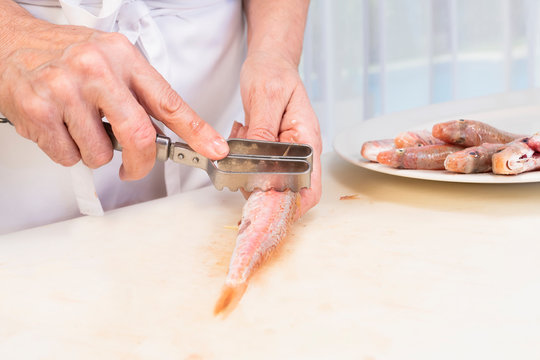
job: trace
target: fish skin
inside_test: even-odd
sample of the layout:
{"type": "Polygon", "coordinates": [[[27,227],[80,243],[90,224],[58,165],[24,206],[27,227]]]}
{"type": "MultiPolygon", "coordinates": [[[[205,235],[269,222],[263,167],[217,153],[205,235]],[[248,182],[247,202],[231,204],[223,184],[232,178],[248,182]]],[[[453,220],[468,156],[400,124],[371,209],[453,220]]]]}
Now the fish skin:
{"type": "Polygon", "coordinates": [[[380,152],[390,150],[395,148],[394,139],[384,139],[380,140],[376,140],[368,141],[363,143],[361,151],[361,155],[368,160],[375,162],[377,162],[377,156],[380,152]]]}
{"type": "Polygon", "coordinates": [[[526,172],[540,169],[540,158],[539,153],[530,147],[528,143],[530,138],[524,137],[506,145],[492,156],[492,170],[494,174],[510,175],[514,175],[526,172]]]}
{"type": "Polygon", "coordinates": [[[464,148],[460,146],[450,145],[425,145],[427,146],[405,148],[381,152],[377,157],[378,162],[382,164],[396,168],[427,170],[444,170],[444,161],[448,155],[464,148]]]}
{"type": "Polygon", "coordinates": [[[467,148],[448,155],[444,162],[444,166],[446,170],[453,172],[468,174],[473,173],[479,173],[490,172],[492,168],[492,158],[493,154],[504,146],[503,144],[497,144],[485,143],[479,146],[467,148]]]}
{"type": "Polygon", "coordinates": [[[445,142],[433,136],[429,130],[422,130],[418,131],[409,131],[403,132],[397,135],[394,139],[395,147],[398,148],[404,148],[416,146],[435,145],[444,145],[445,142]]]}
{"type": "Polygon", "coordinates": [[[524,136],[522,135],[513,134],[498,129],[480,121],[460,119],[437,124],[434,125],[432,129],[432,135],[437,138],[447,143],[464,146],[465,147],[479,146],[484,143],[496,143],[505,144],[524,136]]]}
{"type": "Polygon", "coordinates": [[[537,133],[535,134],[529,138],[527,144],[528,142],[529,147],[537,152],[540,152],[540,133],[537,133]]]}
{"type": "Polygon", "coordinates": [[[214,315],[230,313],[240,300],[246,289],[249,279],[257,269],[273,252],[287,235],[291,225],[294,221],[300,206],[300,194],[289,190],[282,192],[270,190],[268,191],[254,191],[250,196],[244,206],[235,247],[230,261],[229,268],[221,294],[214,308],[214,315]]]}

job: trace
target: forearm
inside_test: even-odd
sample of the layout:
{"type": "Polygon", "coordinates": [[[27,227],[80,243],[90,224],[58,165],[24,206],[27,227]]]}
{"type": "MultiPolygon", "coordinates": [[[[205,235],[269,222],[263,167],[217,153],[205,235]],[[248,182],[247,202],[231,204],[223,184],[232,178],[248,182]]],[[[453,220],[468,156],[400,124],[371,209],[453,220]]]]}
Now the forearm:
{"type": "Polygon", "coordinates": [[[248,28],[248,54],[261,51],[264,52],[278,53],[290,61],[296,66],[298,66],[302,50],[303,38],[309,4],[309,0],[244,0],[244,5],[248,28]]]}
{"type": "Polygon", "coordinates": [[[16,49],[16,44],[22,41],[24,37],[24,30],[32,20],[38,21],[24,9],[12,1],[10,0],[0,0],[0,59],[4,59],[8,55],[16,49]]]}

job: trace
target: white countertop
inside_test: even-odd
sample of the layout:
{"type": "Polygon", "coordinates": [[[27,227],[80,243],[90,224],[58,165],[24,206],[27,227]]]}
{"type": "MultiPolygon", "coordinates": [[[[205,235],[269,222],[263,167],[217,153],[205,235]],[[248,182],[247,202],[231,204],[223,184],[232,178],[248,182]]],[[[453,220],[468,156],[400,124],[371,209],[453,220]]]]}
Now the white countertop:
{"type": "Polygon", "coordinates": [[[244,201],[239,193],[221,192],[208,188],[113,211],[100,218],[86,217],[0,236],[0,359],[304,359],[531,359],[540,357],[540,243],[537,230],[540,219],[540,183],[498,185],[450,183],[410,179],[377,173],[348,164],[333,153],[323,156],[323,197],[320,203],[293,227],[292,234],[277,254],[254,276],[240,304],[225,320],[211,315],[223,282],[235,240],[237,224],[244,201]],[[358,194],[354,200],[339,200],[340,196],[358,194]]]}

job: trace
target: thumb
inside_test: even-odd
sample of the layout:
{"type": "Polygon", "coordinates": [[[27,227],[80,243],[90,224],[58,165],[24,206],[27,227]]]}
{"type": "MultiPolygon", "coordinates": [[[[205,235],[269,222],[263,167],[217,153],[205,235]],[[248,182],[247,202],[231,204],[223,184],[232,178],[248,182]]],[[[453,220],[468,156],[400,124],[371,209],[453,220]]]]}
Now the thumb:
{"type": "Polygon", "coordinates": [[[279,133],[280,126],[286,103],[284,104],[278,97],[265,94],[262,94],[251,98],[250,104],[244,104],[244,108],[246,116],[247,131],[246,136],[249,139],[253,139],[269,141],[277,141],[279,133]]]}

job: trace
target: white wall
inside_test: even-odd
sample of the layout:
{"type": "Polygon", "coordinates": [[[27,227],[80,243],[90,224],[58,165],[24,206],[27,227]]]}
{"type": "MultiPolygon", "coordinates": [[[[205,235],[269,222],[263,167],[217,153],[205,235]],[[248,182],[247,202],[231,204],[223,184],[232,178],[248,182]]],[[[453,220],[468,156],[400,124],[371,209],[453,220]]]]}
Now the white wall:
{"type": "Polygon", "coordinates": [[[321,124],[326,152],[330,150],[334,135],[356,122],[379,115],[434,103],[524,89],[540,84],[539,59],[540,0],[312,0],[305,38],[304,54],[301,65],[302,75],[321,124]]]}

